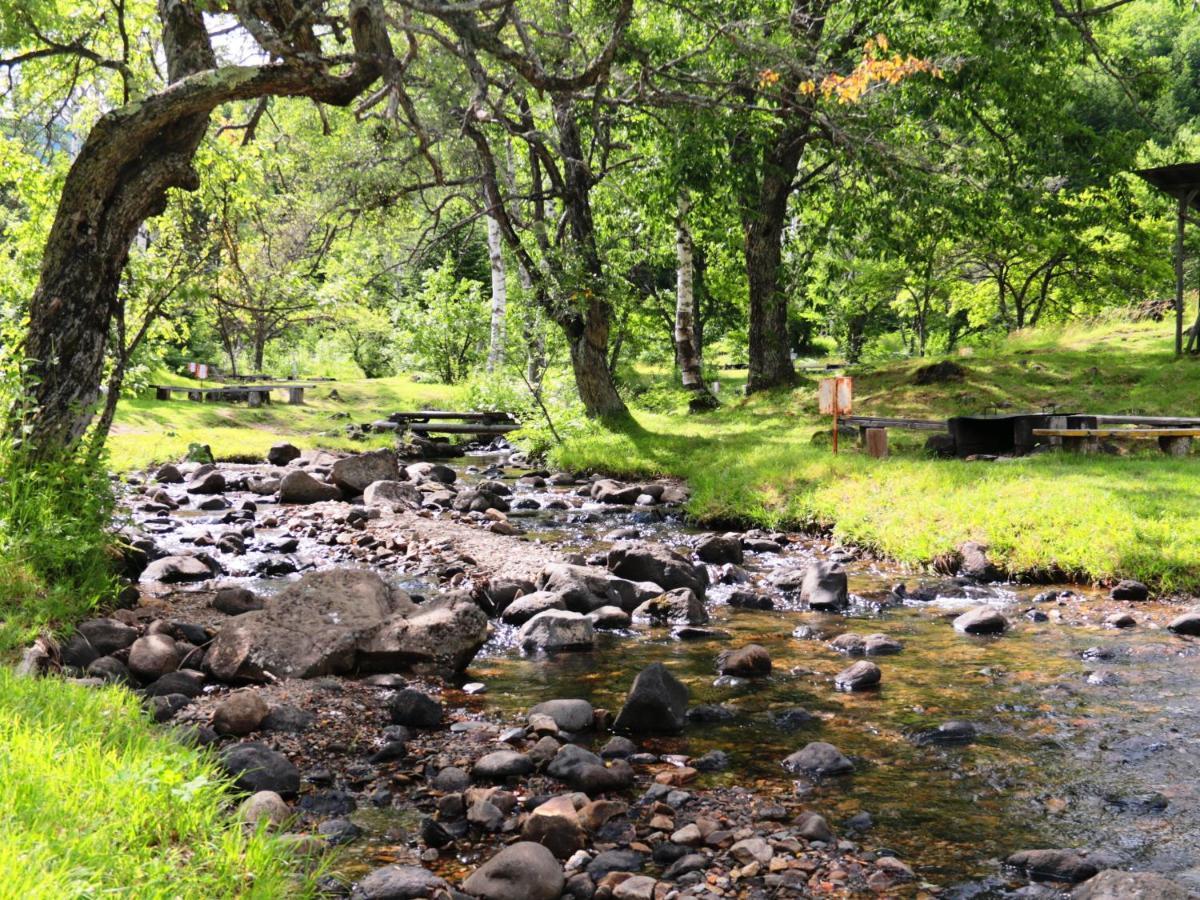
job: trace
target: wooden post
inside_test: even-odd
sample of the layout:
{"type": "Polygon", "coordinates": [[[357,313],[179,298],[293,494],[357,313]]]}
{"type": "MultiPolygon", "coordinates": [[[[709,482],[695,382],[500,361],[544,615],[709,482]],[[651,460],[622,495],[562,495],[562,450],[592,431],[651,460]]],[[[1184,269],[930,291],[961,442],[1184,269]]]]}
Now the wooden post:
{"type": "Polygon", "coordinates": [[[190,401],[198,402],[202,402],[204,398],[203,396],[203,392],[199,390],[189,390],[187,395],[190,401]]]}
{"type": "MultiPolygon", "coordinates": [[[[1049,427],[1053,429],[1065,429],[1068,425],[1067,416],[1052,416],[1049,420],[1049,427]]],[[[1048,439],[1050,446],[1063,447],[1063,438],[1056,436],[1050,436],[1048,439]]]]}
{"type": "Polygon", "coordinates": [[[291,405],[302,405],[303,403],[304,388],[300,387],[290,387],[288,390],[288,403],[291,405]]]}
{"type": "Polygon", "coordinates": [[[247,400],[249,408],[258,408],[262,406],[263,400],[263,393],[253,389],[247,391],[247,400]]]}
{"type": "Polygon", "coordinates": [[[1192,441],[1191,437],[1187,436],[1164,436],[1158,438],[1158,443],[1161,451],[1165,454],[1175,457],[1185,457],[1189,455],[1192,441]]]}
{"type": "Polygon", "coordinates": [[[865,428],[866,444],[866,450],[869,456],[879,459],[887,458],[889,451],[888,452],[887,431],[883,428],[865,428]]]}
{"type": "Polygon", "coordinates": [[[1176,323],[1176,356],[1183,356],[1183,319],[1184,297],[1184,240],[1186,216],[1190,194],[1180,198],[1178,208],[1175,247],[1175,261],[1176,288],[1175,301],[1176,323]]]}
{"type": "Polygon", "coordinates": [[[162,401],[167,401],[171,400],[172,392],[170,388],[160,386],[155,388],[156,392],[156,399],[162,401]]]}

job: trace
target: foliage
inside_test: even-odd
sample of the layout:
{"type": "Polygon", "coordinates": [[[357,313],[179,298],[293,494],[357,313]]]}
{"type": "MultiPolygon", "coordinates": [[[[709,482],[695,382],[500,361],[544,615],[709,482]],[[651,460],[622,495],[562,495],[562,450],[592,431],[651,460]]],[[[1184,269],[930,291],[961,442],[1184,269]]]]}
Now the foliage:
{"type": "Polygon", "coordinates": [[[433,373],[444,383],[451,384],[461,381],[482,362],[486,354],[486,343],[489,321],[480,282],[456,276],[457,265],[448,254],[438,268],[425,273],[421,288],[399,314],[398,324],[405,328],[408,347],[407,358],[416,369],[433,373]]]}

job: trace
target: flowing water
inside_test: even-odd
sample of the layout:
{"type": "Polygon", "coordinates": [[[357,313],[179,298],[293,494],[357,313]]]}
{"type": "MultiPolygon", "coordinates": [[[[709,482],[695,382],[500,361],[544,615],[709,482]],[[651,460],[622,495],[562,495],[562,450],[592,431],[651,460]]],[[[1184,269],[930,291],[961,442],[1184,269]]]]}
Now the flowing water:
{"type": "MultiPolygon", "coordinates": [[[[847,561],[854,604],[845,616],[812,613],[778,595],[782,607],[767,612],[732,608],[723,601],[732,588],[717,584],[708,591],[711,627],[728,635],[697,640],[676,640],[666,628],[601,633],[594,652],[530,658],[513,648],[513,630],[501,626],[463,678],[487,684],[487,694],[471,700],[472,707],[515,718],[540,700],[577,696],[615,712],[639,669],[660,660],[689,686],[693,704],[724,705],[730,717],[718,722],[691,722],[682,736],[645,743],[651,752],[697,755],[719,748],[733,759],[728,771],[700,777],[699,785],[742,784],[766,795],[800,795],[837,829],[862,811],[871,814],[870,844],[893,850],[932,883],[956,886],[957,897],[1002,896],[1006,880],[998,862],[1016,850],[1035,847],[1083,847],[1116,852],[1129,867],[1170,873],[1200,887],[1200,868],[1190,872],[1200,844],[1200,718],[1195,714],[1200,675],[1196,643],[1149,624],[1120,631],[1101,627],[1105,602],[1098,592],[1075,586],[1073,598],[1033,601],[1047,586],[973,585],[912,575],[876,561],[847,561]],[[825,642],[843,631],[882,632],[904,643],[900,654],[875,658],[884,675],[879,690],[853,693],[835,691],[832,676],[850,662],[825,642]],[[856,760],[855,774],[817,784],[799,781],[781,769],[780,760],[813,739],[828,741],[856,760]],[[720,650],[750,642],[762,644],[774,660],[771,678],[752,681],[717,677],[713,664],[720,650]],[[969,637],[949,625],[956,612],[982,603],[996,605],[1014,626],[1001,637],[969,637]],[[913,735],[949,720],[969,720],[979,731],[974,743],[950,746],[920,744],[913,735]],[[898,602],[889,589],[899,581],[929,588],[930,601],[898,602]],[[812,713],[812,720],[788,730],[776,723],[777,714],[797,707],[812,713]]],[[[608,547],[603,534],[632,524],[647,539],[681,544],[691,535],[683,522],[654,509],[601,507],[587,502],[581,509],[531,511],[520,520],[528,537],[589,556],[608,547]]],[[[778,567],[796,567],[831,550],[825,541],[801,539],[781,554],[747,554],[745,567],[756,580],[778,567]]],[[[1171,611],[1153,604],[1139,604],[1138,619],[1163,621],[1171,611]]],[[[514,485],[517,495],[546,501],[552,490],[514,485]]],[[[484,458],[463,475],[469,481],[494,459],[484,458]]]]}

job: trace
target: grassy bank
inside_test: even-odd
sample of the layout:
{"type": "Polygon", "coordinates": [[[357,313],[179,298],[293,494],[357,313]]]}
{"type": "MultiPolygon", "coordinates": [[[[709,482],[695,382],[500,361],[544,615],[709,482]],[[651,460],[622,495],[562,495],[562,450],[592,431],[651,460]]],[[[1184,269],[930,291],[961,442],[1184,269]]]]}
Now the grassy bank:
{"type": "MultiPolygon", "coordinates": [[[[272,405],[250,410],[245,404],[195,403],[178,394],[173,401],[157,401],[149,390],[137,397],[121,401],[108,446],[111,467],[119,472],[183,457],[192,443],[210,445],[221,459],[262,459],[271,445],[286,438],[302,448],[361,449],[371,444],[351,441],[345,436],[345,424],[367,422],[413,406],[455,403],[460,389],[450,386],[415,382],[405,376],[384,379],[323,382],[306,392],[303,406],[291,406],[281,401],[282,393],[276,391],[272,405]]],[[[185,379],[159,375],[154,383],[189,384],[185,379]]]]}
{"type": "Polygon", "coordinates": [[[226,812],[230,796],[211,760],[150,727],[134,696],[121,688],[89,689],[50,679],[20,679],[0,667],[0,822],[5,838],[0,843],[0,882],[5,896],[51,900],[104,896],[135,896],[144,898],[293,897],[312,894],[309,886],[292,878],[285,849],[265,834],[245,834],[226,812]]]}
{"type": "MultiPolygon", "coordinates": [[[[687,479],[694,491],[690,511],[703,521],[743,520],[769,526],[821,525],[840,538],[865,545],[899,561],[922,566],[969,538],[990,544],[993,556],[1014,571],[1037,573],[1056,570],[1096,580],[1135,576],[1167,590],[1200,591],[1200,460],[1161,457],[1151,441],[1127,456],[1039,456],[997,463],[933,460],[921,453],[919,437],[892,432],[893,457],[874,461],[853,449],[834,458],[826,445],[814,445],[812,436],[830,426],[816,415],[816,382],[806,378],[795,390],[731,402],[725,386],[726,405],[718,412],[694,417],[679,409],[653,413],[635,410],[631,423],[616,429],[593,428],[572,437],[553,453],[555,464],[574,469],[597,469],[628,476],[673,475],[687,479]]],[[[925,386],[914,385],[913,371],[928,360],[906,362],[854,373],[857,414],[942,417],[962,413],[1056,408],[1093,412],[1192,415],[1200,413],[1200,362],[1173,359],[1166,325],[1109,325],[1015,336],[1000,352],[955,358],[968,370],[964,380],[925,386]]]]}
{"type": "Polygon", "coordinates": [[[25,898],[142,897],[152,898],[291,897],[312,893],[294,877],[295,866],[283,845],[262,835],[244,835],[227,811],[232,794],[208,755],[183,745],[151,723],[135,696],[121,688],[90,689],[55,678],[19,679],[2,663],[13,662],[27,643],[42,631],[65,630],[116,594],[113,563],[117,550],[109,533],[113,503],[106,472],[89,465],[30,465],[0,446],[0,831],[0,895],[25,898]]]}

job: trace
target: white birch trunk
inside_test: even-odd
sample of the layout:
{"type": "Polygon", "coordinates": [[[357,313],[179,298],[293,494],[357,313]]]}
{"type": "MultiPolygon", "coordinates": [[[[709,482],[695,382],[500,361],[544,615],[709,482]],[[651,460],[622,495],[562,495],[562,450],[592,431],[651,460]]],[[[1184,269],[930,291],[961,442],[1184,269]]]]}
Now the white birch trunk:
{"type": "Polygon", "coordinates": [[[492,294],[490,343],[486,369],[490,373],[503,368],[506,345],[506,323],[507,301],[506,271],[502,251],[502,238],[499,226],[495,218],[489,214],[486,218],[492,294]]]}
{"type": "Polygon", "coordinates": [[[694,313],[694,245],[688,222],[690,200],[687,191],[683,189],[678,196],[678,214],[676,222],[677,276],[677,297],[674,332],[677,358],[680,366],[683,387],[700,392],[705,391],[700,352],[695,340],[696,331],[694,313]]]}

